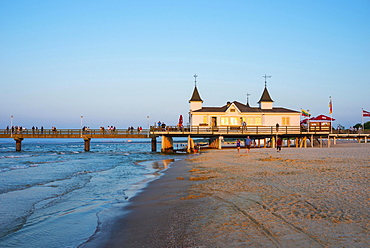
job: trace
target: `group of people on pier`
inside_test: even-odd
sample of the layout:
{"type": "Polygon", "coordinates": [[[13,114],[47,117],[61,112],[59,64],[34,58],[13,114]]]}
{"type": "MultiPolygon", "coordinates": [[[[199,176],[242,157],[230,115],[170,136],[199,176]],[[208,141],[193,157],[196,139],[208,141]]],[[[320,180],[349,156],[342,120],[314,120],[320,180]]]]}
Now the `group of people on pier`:
{"type": "MultiPolygon", "coordinates": [[[[115,133],[116,131],[116,126],[108,126],[107,129],[107,133],[115,133]]],[[[105,130],[104,126],[101,126],[100,128],[100,132],[103,134],[105,134],[106,128],[105,130]]]]}
{"type": "MultiPolygon", "coordinates": [[[[127,132],[131,134],[133,134],[135,129],[134,127],[133,126],[129,126],[131,127],[128,127],[127,132]]],[[[143,133],[142,132],[143,128],[140,126],[139,125],[136,129],[137,130],[137,134],[143,133]]]]}
{"type": "MultiPolygon", "coordinates": [[[[18,126],[13,126],[11,127],[7,126],[6,129],[6,133],[9,134],[20,134],[27,131],[27,129],[26,127],[18,126]]],[[[42,125],[40,128],[33,126],[32,127],[32,134],[43,134],[44,130],[44,128],[42,125]]]]}

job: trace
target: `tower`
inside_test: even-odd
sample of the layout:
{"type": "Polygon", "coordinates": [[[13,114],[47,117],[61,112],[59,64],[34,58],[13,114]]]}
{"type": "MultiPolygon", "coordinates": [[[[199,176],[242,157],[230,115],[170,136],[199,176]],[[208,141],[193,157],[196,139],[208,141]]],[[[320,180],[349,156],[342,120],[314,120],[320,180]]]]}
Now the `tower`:
{"type": "Polygon", "coordinates": [[[269,93],[267,89],[267,83],[266,79],[269,78],[271,78],[271,76],[264,75],[263,77],[265,78],[265,87],[261,97],[258,103],[259,103],[259,108],[262,109],[272,109],[273,107],[272,105],[274,101],[271,98],[269,93]]]}
{"type": "Polygon", "coordinates": [[[203,100],[202,100],[198,91],[196,83],[196,79],[197,75],[196,74],[194,75],[195,81],[195,85],[191,99],[189,100],[190,106],[190,112],[193,111],[201,109],[202,107],[203,100]]]}

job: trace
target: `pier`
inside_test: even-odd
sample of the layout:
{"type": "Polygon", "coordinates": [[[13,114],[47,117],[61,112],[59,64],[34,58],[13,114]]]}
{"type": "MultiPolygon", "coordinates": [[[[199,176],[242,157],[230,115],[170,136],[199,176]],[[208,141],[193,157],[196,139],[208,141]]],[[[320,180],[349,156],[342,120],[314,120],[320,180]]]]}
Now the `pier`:
{"type": "Polygon", "coordinates": [[[54,130],[50,129],[38,130],[24,130],[20,132],[10,132],[12,130],[0,129],[0,138],[9,138],[15,140],[15,151],[22,151],[22,141],[29,138],[48,139],[53,138],[64,139],[82,139],[84,143],[84,151],[90,151],[90,145],[91,139],[142,139],[144,138],[151,139],[151,151],[156,152],[157,142],[157,138],[161,136],[161,152],[165,153],[174,151],[173,138],[180,137],[187,137],[187,144],[186,151],[191,154],[195,148],[194,138],[202,138],[208,140],[208,148],[221,149],[223,139],[244,139],[248,136],[257,143],[254,147],[275,147],[277,138],[278,137],[282,138],[287,146],[293,146],[299,148],[319,146],[323,148],[325,140],[325,146],[329,147],[336,144],[338,139],[353,139],[359,142],[367,142],[370,137],[370,133],[330,133],[327,131],[305,130],[300,127],[287,126],[276,129],[276,127],[256,126],[247,127],[239,126],[211,127],[201,127],[199,126],[189,127],[168,126],[164,128],[153,126],[148,129],[138,130],[117,129],[113,131],[94,129],[83,131],[80,129],[62,129],[54,130]]]}

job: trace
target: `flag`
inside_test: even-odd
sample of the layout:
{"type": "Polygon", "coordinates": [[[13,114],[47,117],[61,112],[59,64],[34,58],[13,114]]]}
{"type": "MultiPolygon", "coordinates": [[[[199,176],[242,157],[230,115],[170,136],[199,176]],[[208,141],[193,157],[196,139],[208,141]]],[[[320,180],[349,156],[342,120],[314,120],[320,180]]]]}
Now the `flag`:
{"type": "Polygon", "coordinates": [[[330,96],[329,106],[328,104],[329,110],[329,114],[332,114],[333,107],[332,102],[332,100],[330,96]]]}
{"type": "Polygon", "coordinates": [[[310,117],[312,115],[308,113],[309,112],[302,109],[301,110],[301,115],[306,117],[310,117]]]}
{"type": "Polygon", "coordinates": [[[368,111],[362,110],[362,116],[365,117],[370,117],[370,112],[368,111]]]}

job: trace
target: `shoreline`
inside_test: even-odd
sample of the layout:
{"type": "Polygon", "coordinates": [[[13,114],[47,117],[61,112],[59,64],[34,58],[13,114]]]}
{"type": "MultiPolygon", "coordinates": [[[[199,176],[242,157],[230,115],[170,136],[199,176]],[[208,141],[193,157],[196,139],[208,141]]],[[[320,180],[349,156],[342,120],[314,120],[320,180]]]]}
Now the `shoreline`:
{"type": "MultiPolygon", "coordinates": [[[[146,174],[147,178],[139,182],[134,184],[127,190],[125,194],[128,198],[128,202],[125,206],[118,210],[120,214],[116,214],[113,216],[110,215],[109,210],[105,213],[101,213],[98,215],[99,223],[95,232],[89,239],[77,246],[79,247],[114,247],[110,245],[106,245],[112,237],[112,233],[116,233],[116,225],[118,225],[120,231],[122,229],[121,225],[117,223],[122,220],[125,221],[132,212],[130,205],[134,204],[140,201],[142,194],[146,195],[148,190],[152,188],[151,184],[159,180],[166,175],[168,171],[175,165],[182,162],[184,160],[175,158],[173,159],[151,160],[141,161],[136,163],[142,166],[149,167],[158,170],[151,173],[146,174]],[[103,222],[100,218],[104,218],[103,222]],[[100,214],[104,217],[99,217],[100,214]]],[[[119,244],[117,247],[121,247],[119,244]]]]}
{"type": "Polygon", "coordinates": [[[109,235],[103,243],[86,243],[86,247],[264,247],[362,247],[370,245],[368,234],[370,227],[370,194],[369,190],[370,144],[361,144],[344,142],[328,148],[285,148],[278,154],[275,149],[252,149],[250,154],[245,153],[244,149],[238,154],[236,150],[208,150],[199,155],[190,156],[186,159],[175,163],[160,178],[149,183],[141,193],[132,198],[131,203],[124,209],[125,215],[112,223],[109,235]]]}

